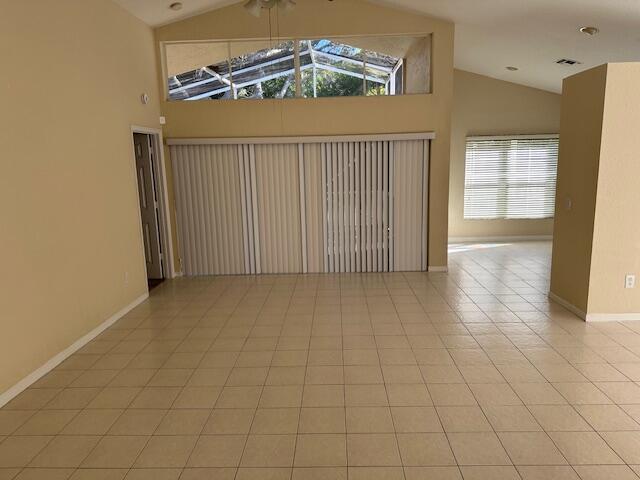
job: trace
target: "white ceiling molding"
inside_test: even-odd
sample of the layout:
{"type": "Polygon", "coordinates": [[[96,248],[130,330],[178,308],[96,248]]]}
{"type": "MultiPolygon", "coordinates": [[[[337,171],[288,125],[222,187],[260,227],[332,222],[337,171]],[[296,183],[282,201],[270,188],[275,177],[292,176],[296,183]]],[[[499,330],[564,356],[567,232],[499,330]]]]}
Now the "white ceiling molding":
{"type": "MultiPolygon", "coordinates": [[[[371,0],[376,3],[446,19],[456,23],[455,64],[456,68],[549,91],[561,92],[562,78],[606,62],[640,61],[640,1],[635,0],[434,0],[371,0]],[[582,26],[595,26],[600,30],[597,35],[590,36],[578,31],[582,26]],[[556,61],[563,58],[578,60],[580,64],[570,66],[557,64],[556,61]],[[508,71],[506,66],[516,66],[518,71],[508,71]]],[[[153,27],[165,24],[238,2],[238,0],[183,0],[183,9],[178,12],[168,9],[168,3],[156,0],[114,0],[153,27]]]]}

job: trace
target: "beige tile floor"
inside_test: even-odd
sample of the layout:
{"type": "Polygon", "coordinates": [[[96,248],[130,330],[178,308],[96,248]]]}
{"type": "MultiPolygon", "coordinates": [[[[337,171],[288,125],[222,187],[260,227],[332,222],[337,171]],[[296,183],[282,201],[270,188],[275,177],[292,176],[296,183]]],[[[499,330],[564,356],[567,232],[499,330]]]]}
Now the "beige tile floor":
{"type": "Polygon", "coordinates": [[[445,480],[462,479],[586,480],[637,479],[640,472],[640,371],[640,324],[602,323],[587,325],[547,299],[550,251],[548,242],[510,245],[452,246],[449,273],[366,274],[199,278],[170,281],[153,291],[151,298],[0,410],[0,479],[142,480],[257,479],[445,480]]]}

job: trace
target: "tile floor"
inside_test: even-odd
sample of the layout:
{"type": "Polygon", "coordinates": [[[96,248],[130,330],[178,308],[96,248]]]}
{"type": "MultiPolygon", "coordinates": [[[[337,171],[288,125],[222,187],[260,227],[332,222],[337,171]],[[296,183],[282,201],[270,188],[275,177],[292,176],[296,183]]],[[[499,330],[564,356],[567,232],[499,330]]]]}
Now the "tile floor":
{"type": "Polygon", "coordinates": [[[584,480],[637,479],[640,468],[640,383],[640,324],[603,323],[587,325],[547,299],[550,249],[548,242],[510,245],[451,246],[450,273],[374,274],[196,278],[165,282],[152,292],[151,298],[0,410],[0,479],[140,480],[257,479],[443,480],[464,479],[584,480]]]}

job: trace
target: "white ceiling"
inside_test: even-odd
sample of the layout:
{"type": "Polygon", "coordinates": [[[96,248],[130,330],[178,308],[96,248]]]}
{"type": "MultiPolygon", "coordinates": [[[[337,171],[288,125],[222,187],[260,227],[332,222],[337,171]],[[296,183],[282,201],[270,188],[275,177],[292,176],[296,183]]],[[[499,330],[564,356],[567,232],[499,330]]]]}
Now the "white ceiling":
{"type": "MultiPolygon", "coordinates": [[[[453,21],[456,25],[455,64],[456,68],[551,91],[560,92],[563,78],[584,69],[607,62],[624,61],[640,61],[640,0],[373,0],[378,3],[402,8],[453,21]],[[583,25],[597,26],[601,31],[597,36],[590,37],[577,31],[583,25]],[[569,67],[554,63],[561,58],[568,58],[580,61],[581,65],[569,67]],[[515,66],[520,69],[515,72],[506,71],[505,66],[515,66]]],[[[177,13],[167,7],[174,0],[115,0],[151,26],[157,26],[233,3],[239,0],[181,0],[185,7],[177,13]]]]}

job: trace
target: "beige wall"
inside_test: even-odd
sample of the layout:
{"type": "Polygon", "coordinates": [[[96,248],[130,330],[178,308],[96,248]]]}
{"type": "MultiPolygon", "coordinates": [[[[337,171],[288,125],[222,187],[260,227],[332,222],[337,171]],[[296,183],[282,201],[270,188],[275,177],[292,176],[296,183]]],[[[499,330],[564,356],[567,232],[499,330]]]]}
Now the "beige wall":
{"type": "MultiPolygon", "coordinates": [[[[362,134],[435,131],[436,137],[432,144],[430,193],[429,264],[436,266],[445,265],[447,260],[447,211],[451,108],[453,85],[453,27],[451,23],[374,5],[360,0],[343,0],[331,3],[314,0],[298,0],[296,9],[280,18],[273,36],[293,38],[328,36],[433,33],[432,80],[432,94],[391,97],[303,99],[249,101],[219,101],[163,102],[162,111],[168,121],[164,129],[165,138],[274,136],[326,134],[362,134]]],[[[246,12],[241,5],[234,5],[156,29],[157,42],[172,41],[259,38],[269,37],[267,16],[257,19],[246,12]]],[[[164,87],[165,80],[160,78],[160,84],[164,87]]]]}
{"type": "Polygon", "coordinates": [[[607,67],[605,65],[565,79],[563,86],[558,173],[551,280],[551,292],[583,311],[587,312],[587,307],[597,180],[607,67]],[[571,208],[567,209],[567,199],[571,199],[571,208]]]}
{"type": "Polygon", "coordinates": [[[152,31],[109,0],[32,0],[3,3],[0,18],[0,54],[3,78],[0,87],[0,160],[3,169],[0,178],[0,250],[4,252],[0,294],[1,315],[0,356],[0,394],[147,291],[142,251],[130,128],[131,124],[157,127],[159,111],[156,69],[152,31]],[[144,107],[138,98],[146,91],[153,101],[144,107]],[[124,283],[125,272],[129,273],[128,285],[124,283]]]}
{"type": "Polygon", "coordinates": [[[461,70],[455,70],[451,146],[451,162],[449,200],[449,237],[487,237],[551,235],[553,231],[553,219],[531,220],[464,220],[465,147],[467,135],[496,135],[558,133],[560,121],[560,95],[495,79],[461,70]]]}
{"type": "Polygon", "coordinates": [[[633,289],[624,289],[625,274],[634,274],[640,277],[640,190],[638,186],[640,175],[640,63],[615,63],[607,66],[598,176],[588,304],[588,314],[625,313],[640,314],[640,283],[633,289]]]}
{"type": "Polygon", "coordinates": [[[638,156],[640,149],[640,112],[637,107],[640,102],[640,63],[603,65],[566,79],[563,86],[562,118],[556,217],[551,286],[551,292],[586,314],[588,319],[607,319],[606,314],[640,314],[640,289],[624,289],[625,274],[640,274],[640,227],[639,218],[640,192],[637,186],[640,175],[638,156]],[[571,209],[566,208],[566,199],[571,199],[571,209]]]}

